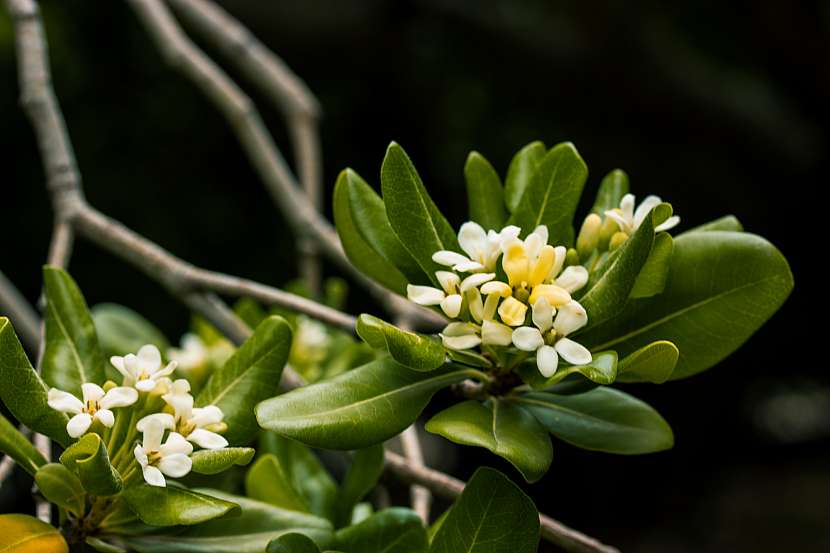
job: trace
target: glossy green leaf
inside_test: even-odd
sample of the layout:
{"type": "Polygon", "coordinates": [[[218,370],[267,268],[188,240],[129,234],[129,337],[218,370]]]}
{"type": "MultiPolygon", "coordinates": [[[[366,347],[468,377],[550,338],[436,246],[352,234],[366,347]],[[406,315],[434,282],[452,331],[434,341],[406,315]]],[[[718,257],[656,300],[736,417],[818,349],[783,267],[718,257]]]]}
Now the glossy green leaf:
{"type": "Polygon", "coordinates": [[[278,316],[271,316],[261,323],[254,332],[222,367],[213,373],[196,400],[197,406],[217,405],[224,414],[224,422],[229,426],[224,435],[230,444],[246,444],[253,440],[259,430],[252,410],[256,403],[274,395],[277,391],[283,368],[287,360],[291,345],[292,337],[291,328],[285,320],[278,316]]]}
{"type": "Polygon", "coordinates": [[[654,227],[671,215],[671,206],[667,204],[660,204],[645,218],[638,229],[609,258],[597,279],[592,278],[589,282],[587,291],[579,300],[588,314],[588,328],[595,326],[617,315],[626,305],[637,278],[649,257],[654,239],[654,227]]]}
{"type": "Polygon", "coordinates": [[[504,201],[504,193],[499,175],[492,166],[480,153],[474,151],[469,154],[464,167],[464,174],[466,183],[469,209],[469,219],[479,224],[486,230],[492,229],[498,231],[503,227],[507,217],[504,201]]]}
{"type": "Polygon", "coordinates": [[[446,357],[444,347],[438,339],[417,333],[404,330],[371,315],[361,314],[358,319],[356,326],[357,333],[366,343],[375,348],[388,350],[393,359],[404,366],[417,371],[431,371],[443,365],[446,357]]]}
{"type": "Polygon", "coordinates": [[[45,464],[47,461],[43,456],[25,436],[13,425],[4,416],[0,415],[0,451],[13,459],[22,468],[27,471],[30,475],[34,475],[38,468],[45,464]]]}
{"type": "Polygon", "coordinates": [[[699,232],[721,231],[742,232],[744,230],[743,226],[737,218],[733,215],[727,215],[699,226],[691,229],[683,233],[684,234],[699,232]]]}
{"type": "Polygon", "coordinates": [[[286,476],[291,485],[302,497],[310,512],[316,515],[330,520],[334,518],[334,512],[338,490],[337,484],[317,457],[309,448],[302,444],[282,437],[273,432],[262,432],[260,439],[260,452],[273,454],[278,460],[281,469],[286,476]]]}
{"type": "Polygon", "coordinates": [[[45,323],[45,334],[46,346],[43,354],[41,373],[45,382],[51,386],[81,396],[81,384],[88,382],[102,384],[105,379],[104,358],[99,346],[95,326],[84,299],[74,280],[61,268],[46,266],[43,271],[46,302],[45,323]]]}
{"type": "Polygon", "coordinates": [[[446,353],[452,361],[468,366],[488,369],[493,367],[493,363],[487,358],[479,354],[469,350],[447,350],[446,353]]]}
{"type": "Polygon", "coordinates": [[[622,199],[629,191],[629,179],[627,174],[623,171],[619,169],[615,169],[603,178],[596,196],[595,202],[592,208],[591,212],[604,217],[604,212],[619,207],[622,199]]]}
{"type": "Polygon", "coordinates": [[[589,364],[577,366],[565,365],[558,367],[556,373],[550,377],[546,378],[539,372],[535,359],[521,364],[518,368],[518,372],[523,381],[534,389],[546,389],[562,381],[569,376],[577,374],[594,383],[605,385],[613,383],[617,377],[617,355],[614,350],[592,354],[592,360],[589,364]]]}
{"type": "Polygon", "coordinates": [[[48,406],[47,401],[48,387],[32,367],[8,319],[0,316],[0,379],[3,383],[0,387],[0,396],[8,409],[17,420],[32,430],[48,436],[62,445],[67,446],[72,441],[66,432],[66,425],[69,419],[64,413],[55,410],[48,406]]]}
{"type": "Polygon", "coordinates": [[[50,502],[72,513],[77,517],[83,516],[86,508],[85,501],[86,497],[84,488],[78,478],[64,466],[58,463],[49,463],[40,467],[35,475],[35,482],[42,495],[50,502]]]}
{"type": "Polygon", "coordinates": [[[0,552],[5,553],[68,553],[69,547],[58,529],[34,517],[22,514],[0,514],[0,552]]]}
{"type": "Polygon", "coordinates": [[[335,187],[333,205],[333,212],[336,228],[345,252],[349,259],[360,271],[393,291],[403,294],[406,289],[407,279],[402,272],[380,254],[361,234],[352,213],[350,194],[350,177],[351,173],[348,169],[340,173],[335,187]]]}
{"type": "Polygon", "coordinates": [[[643,347],[627,356],[618,363],[618,380],[622,382],[640,382],[663,383],[671,377],[679,357],[679,349],[670,341],[657,341],[643,347]]]}
{"type": "Polygon", "coordinates": [[[432,281],[437,284],[434,272],[445,268],[432,261],[432,255],[439,250],[460,251],[455,232],[430,197],[411,161],[402,148],[396,143],[392,142],[388,148],[381,169],[382,194],[390,224],[400,241],[432,281]]]}
{"type": "Polygon", "coordinates": [[[667,422],[652,408],[645,403],[621,391],[605,387],[600,387],[585,393],[574,395],[557,395],[541,392],[532,392],[518,397],[516,401],[530,411],[547,430],[559,438],[580,448],[620,454],[639,454],[655,452],[671,448],[673,444],[673,433],[667,422]]]}
{"type": "Polygon", "coordinates": [[[528,482],[534,482],[540,479],[547,471],[552,460],[553,452],[551,442],[547,432],[529,412],[508,401],[493,398],[484,403],[474,400],[464,401],[440,412],[431,418],[426,425],[426,430],[444,437],[456,443],[481,447],[485,448],[507,460],[514,465],[528,482]]]}
{"type": "Polygon", "coordinates": [[[335,523],[339,527],[348,525],[355,505],[362,499],[375,487],[383,471],[384,459],[384,450],[382,444],[378,444],[356,451],[352,459],[352,462],[344,478],[337,497],[335,523]]]}
{"type": "Polygon", "coordinates": [[[88,433],[64,451],[60,458],[61,463],[70,470],[78,475],[85,489],[93,495],[106,496],[115,495],[121,491],[123,483],[119,474],[110,463],[106,447],[99,436],[94,433],[88,433]]]}
{"type": "Polygon", "coordinates": [[[153,344],[163,353],[169,349],[170,345],[165,336],[150,322],[139,313],[125,306],[112,303],[96,304],[91,311],[101,349],[106,356],[118,355],[122,356],[130,352],[137,352],[139,348],[146,344],[153,344]]]}
{"type": "Polygon", "coordinates": [[[236,503],[175,485],[168,481],[167,487],[157,487],[142,483],[130,486],[123,491],[121,496],[133,512],[146,524],[157,526],[192,525],[229,515],[238,514],[240,506],[236,503]]]}
{"type": "Polygon", "coordinates": [[[327,521],[315,516],[297,512],[283,510],[261,502],[210,489],[199,489],[198,492],[215,497],[232,504],[239,504],[242,513],[237,517],[214,519],[204,523],[188,527],[184,531],[169,535],[159,534],[121,538],[134,550],[143,553],[263,553],[269,542],[289,533],[301,533],[309,537],[322,547],[328,547],[332,541],[333,535],[331,524],[327,521]]]}
{"type": "Polygon", "coordinates": [[[540,534],[540,525],[537,511],[533,501],[504,475],[493,469],[480,467],[467,484],[433,539],[428,553],[536,553],[540,534]]]}
{"type": "Polygon", "coordinates": [[[525,146],[515,154],[509,166],[505,181],[504,196],[506,206],[511,213],[515,211],[519,205],[522,197],[539,164],[547,152],[545,145],[538,140],[525,146]]]}
{"type": "Polygon", "coordinates": [[[316,545],[313,540],[302,534],[296,533],[288,533],[270,542],[267,547],[266,553],[320,553],[320,549],[316,545]]]}
{"type": "Polygon", "coordinates": [[[329,380],[294,390],[260,403],[256,408],[257,419],[262,427],[311,446],[329,449],[358,449],[381,442],[399,433],[413,422],[438,390],[471,376],[471,370],[451,365],[426,373],[411,370],[388,358],[382,358],[329,380]]]}
{"type": "Polygon", "coordinates": [[[573,219],[587,176],[587,167],[572,143],[561,143],[552,148],[540,162],[511,219],[512,223],[521,227],[524,235],[532,232],[538,225],[546,225],[549,232],[549,242],[559,245],[570,245],[574,238],[573,219]]]}
{"type": "Polygon", "coordinates": [[[335,538],[335,547],[345,553],[426,553],[428,545],[426,531],[419,517],[411,510],[400,508],[390,508],[375,514],[358,524],[338,531],[335,538]]]}
{"type": "Polygon", "coordinates": [[[746,233],[711,231],[685,234],[676,238],[669,275],[664,293],[652,298],[633,300],[620,316],[579,336],[579,342],[594,350],[613,348],[622,356],[626,356],[654,341],[669,340],[681,351],[672,379],[683,378],[710,368],[742,345],[781,305],[792,290],[793,280],[787,261],[775,247],[761,237],[746,233]]]}
{"type": "Polygon", "coordinates": [[[196,473],[211,475],[221,473],[235,465],[240,466],[244,466],[248,464],[254,456],[255,449],[246,447],[227,447],[225,448],[209,450],[205,449],[197,451],[191,454],[192,463],[192,471],[196,473]]]}
{"type": "Polygon", "coordinates": [[[247,496],[283,509],[301,512],[310,512],[308,503],[299,491],[294,486],[290,474],[275,455],[266,454],[259,457],[246,474],[245,481],[245,487],[247,496]]]}
{"type": "Polygon", "coordinates": [[[630,294],[632,298],[650,297],[663,292],[668,276],[673,248],[673,239],[667,232],[661,232],[655,235],[649,255],[638,275],[630,294]]]}
{"type": "Polygon", "coordinates": [[[124,548],[114,544],[92,536],[88,536],[84,539],[84,543],[99,553],[128,553],[128,551],[124,548]]]}

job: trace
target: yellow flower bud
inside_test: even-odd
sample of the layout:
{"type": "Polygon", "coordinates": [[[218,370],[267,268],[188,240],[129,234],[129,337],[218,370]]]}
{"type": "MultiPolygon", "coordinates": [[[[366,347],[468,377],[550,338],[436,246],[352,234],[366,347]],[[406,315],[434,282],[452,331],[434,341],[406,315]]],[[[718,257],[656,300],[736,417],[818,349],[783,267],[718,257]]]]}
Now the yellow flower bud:
{"type": "Polygon", "coordinates": [[[618,223],[610,217],[605,216],[601,227],[598,247],[602,251],[608,250],[610,241],[614,234],[620,230],[618,223]]]}
{"type": "Polygon", "coordinates": [[[528,285],[532,287],[540,284],[549,277],[552,268],[556,257],[554,247],[546,244],[540,251],[538,258],[528,278],[528,285]]]}
{"type": "Polygon", "coordinates": [[[609,245],[609,251],[613,251],[623,244],[628,238],[628,236],[625,232],[619,231],[614,234],[611,239],[609,245]]]}
{"type": "Polygon", "coordinates": [[[600,239],[600,231],[602,224],[602,219],[596,214],[592,213],[587,216],[583,223],[578,236],[576,245],[578,254],[582,260],[587,259],[597,247],[600,239]]]}
{"type": "Polygon", "coordinates": [[[519,286],[528,281],[528,257],[523,243],[516,241],[509,245],[503,257],[502,263],[504,270],[508,277],[510,285],[514,287],[519,286]]]}
{"type": "Polygon", "coordinates": [[[571,297],[568,291],[556,285],[550,284],[540,285],[534,287],[529,299],[530,305],[535,305],[536,301],[541,297],[545,298],[552,307],[559,307],[566,304],[571,301],[571,297]]]}
{"type": "Polygon", "coordinates": [[[115,382],[111,380],[107,380],[102,387],[102,389],[106,392],[118,386],[115,382]]]}
{"type": "Polygon", "coordinates": [[[498,309],[498,312],[503,322],[510,326],[519,326],[524,324],[526,314],[528,307],[511,296],[502,302],[498,309]]]}
{"type": "Polygon", "coordinates": [[[579,255],[574,248],[569,248],[566,255],[565,262],[565,267],[576,265],[580,264],[580,260],[579,255]]]}

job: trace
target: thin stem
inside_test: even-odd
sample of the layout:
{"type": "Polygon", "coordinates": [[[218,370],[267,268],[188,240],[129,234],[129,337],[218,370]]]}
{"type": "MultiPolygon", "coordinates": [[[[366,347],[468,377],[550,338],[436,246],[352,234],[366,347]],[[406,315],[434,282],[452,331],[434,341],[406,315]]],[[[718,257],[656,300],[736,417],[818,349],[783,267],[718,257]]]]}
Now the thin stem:
{"type": "Polygon", "coordinates": [[[23,343],[30,352],[36,352],[40,339],[40,317],[14,285],[4,274],[0,271],[0,313],[9,318],[13,324],[16,332],[20,337],[23,343]]]}

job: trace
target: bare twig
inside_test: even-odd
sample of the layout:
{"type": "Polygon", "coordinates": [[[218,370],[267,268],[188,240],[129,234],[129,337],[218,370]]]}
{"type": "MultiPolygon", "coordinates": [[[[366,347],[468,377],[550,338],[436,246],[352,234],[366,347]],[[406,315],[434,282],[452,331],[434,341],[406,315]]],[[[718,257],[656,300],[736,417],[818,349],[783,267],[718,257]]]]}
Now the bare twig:
{"type": "Polygon", "coordinates": [[[36,352],[38,346],[40,334],[39,328],[40,324],[40,318],[35,311],[14,285],[4,274],[0,271],[0,313],[7,315],[14,325],[16,331],[29,351],[36,352]]]}
{"type": "MultiPolygon", "coordinates": [[[[423,454],[418,433],[417,423],[414,423],[400,435],[400,439],[403,452],[407,460],[411,465],[423,467],[424,463],[423,454]]],[[[430,508],[432,499],[430,490],[422,485],[412,484],[410,487],[411,500],[413,509],[427,526],[429,524],[430,508]]]]}
{"type": "Polygon", "coordinates": [[[12,474],[15,463],[14,459],[6,454],[0,462],[0,488],[7,478],[12,474]]]}

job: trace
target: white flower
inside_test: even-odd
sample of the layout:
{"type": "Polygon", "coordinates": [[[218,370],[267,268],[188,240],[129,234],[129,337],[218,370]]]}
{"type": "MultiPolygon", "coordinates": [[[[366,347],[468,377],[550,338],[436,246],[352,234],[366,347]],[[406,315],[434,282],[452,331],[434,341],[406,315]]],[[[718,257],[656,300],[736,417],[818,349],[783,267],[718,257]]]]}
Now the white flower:
{"type": "Polygon", "coordinates": [[[134,450],[135,457],[142,469],[144,479],[150,485],[160,487],[166,487],[165,475],[176,478],[181,477],[189,473],[192,467],[192,461],[189,456],[193,450],[192,445],[182,436],[174,431],[170,433],[165,443],[161,444],[165,428],[159,420],[148,420],[143,429],[143,439],[142,444],[136,446],[134,450]]]}
{"type": "Polygon", "coordinates": [[[464,350],[473,348],[477,346],[482,342],[481,338],[478,334],[480,329],[475,325],[470,323],[454,322],[448,325],[440,335],[444,346],[449,349],[458,350],[464,350]]]}
{"type": "MultiPolygon", "coordinates": [[[[619,225],[621,230],[631,236],[640,226],[647,215],[657,206],[662,202],[661,198],[655,195],[649,195],[634,210],[635,200],[634,194],[626,194],[622,199],[619,208],[606,211],[605,215],[613,219],[619,225]]],[[[680,221],[679,216],[673,215],[655,228],[656,232],[668,230],[677,225],[680,221]]]]}
{"type": "Polygon", "coordinates": [[[181,370],[188,371],[202,366],[207,363],[209,350],[199,336],[191,333],[186,333],[181,340],[181,348],[170,348],[167,354],[169,359],[177,364],[177,368],[181,370]]]}
{"type": "Polygon", "coordinates": [[[407,296],[409,300],[424,306],[440,305],[444,313],[450,318],[457,318],[461,311],[464,293],[476,289],[483,284],[495,278],[495,273],[478,273],[470,275],[463,280],[455,273],[447,271],[437,271],[435,275],[443,289],[426,286],[414,285],[407,285],[407,296]]]}
{"type": "Polygon", "coordinates": [[[542,296],[533,304],[532,317],[535,327],[523,326],[513,330],[512,342],[520,350],[536,353],[537,366],[543,376],[550,377],[557,371],[559,355],[573,365],[584,365],[592,361],[590,350],[565,336],[587,325],[587,312],[577,301],[573,300],[556,310],[542,296]]]}
{"type": "Polygon", "coordinates": [[[433,261],[439,264],[452,267],[454,271],[475,273],[482,272],[493,272],[496,267],[496,263],[501,251],[501,244],[506,239],[516,238],[521,230],[517,227],[511,226],[506,227],[499,232],[493,230],[485,231],[481,226],[474,222],[467,222],[462,225],[458,234],[458,243],[467,256],[452,251],[442,250],[435,253],[432,257],[433,261]]]}
{"type": "Polygon", "coordinates": [[[137,355],[129,354],[123,357],[113,356],[110,360],[112,364],[124,377],[123,386],[133,386],[138,390],[144,392],[151,392],[159,382],[163,382],[175,369],[177,365],[173,360],[163,368],[161,355],[157,347],[153,345],[145,345],[140,348],[137,355]]]}
{"type": "Polygon", "coordinates": [[[54,388],[49,389],[47,398],[49,406],[56,410],[74,415],[69,421],[66,428],[69,435],[73,438],[79,437],[86,433],[94,419],[100,421],[105,427],[112,427],[114,423],[114,415],[110,408],[127,406],[132,404],[138,399],[138,393],[134,388],[126,387],[115,387],[105,393],[101,387],[93,383],[85,383],[81,385],[82,390],[83,402],[71,394],[54,388]]]}
{"type": "Polygon", "coordinates": [[[227,446],[228,442],[222,435],[207,429],[221,423],[224,415],[219,407],[213,405],[202,408],[193,408],[194,397],[190,394],[190,383],[184,379],[179,379],[173,382],[169,392],[161,396],[174,411],[174,416],[167,413],[157,413],[146,416],[137,422],[137,429],[143,433],[149,424],[159,423],[163,428],[174,430],[180,435],[204,449],[219,449],[227,446]]]}

